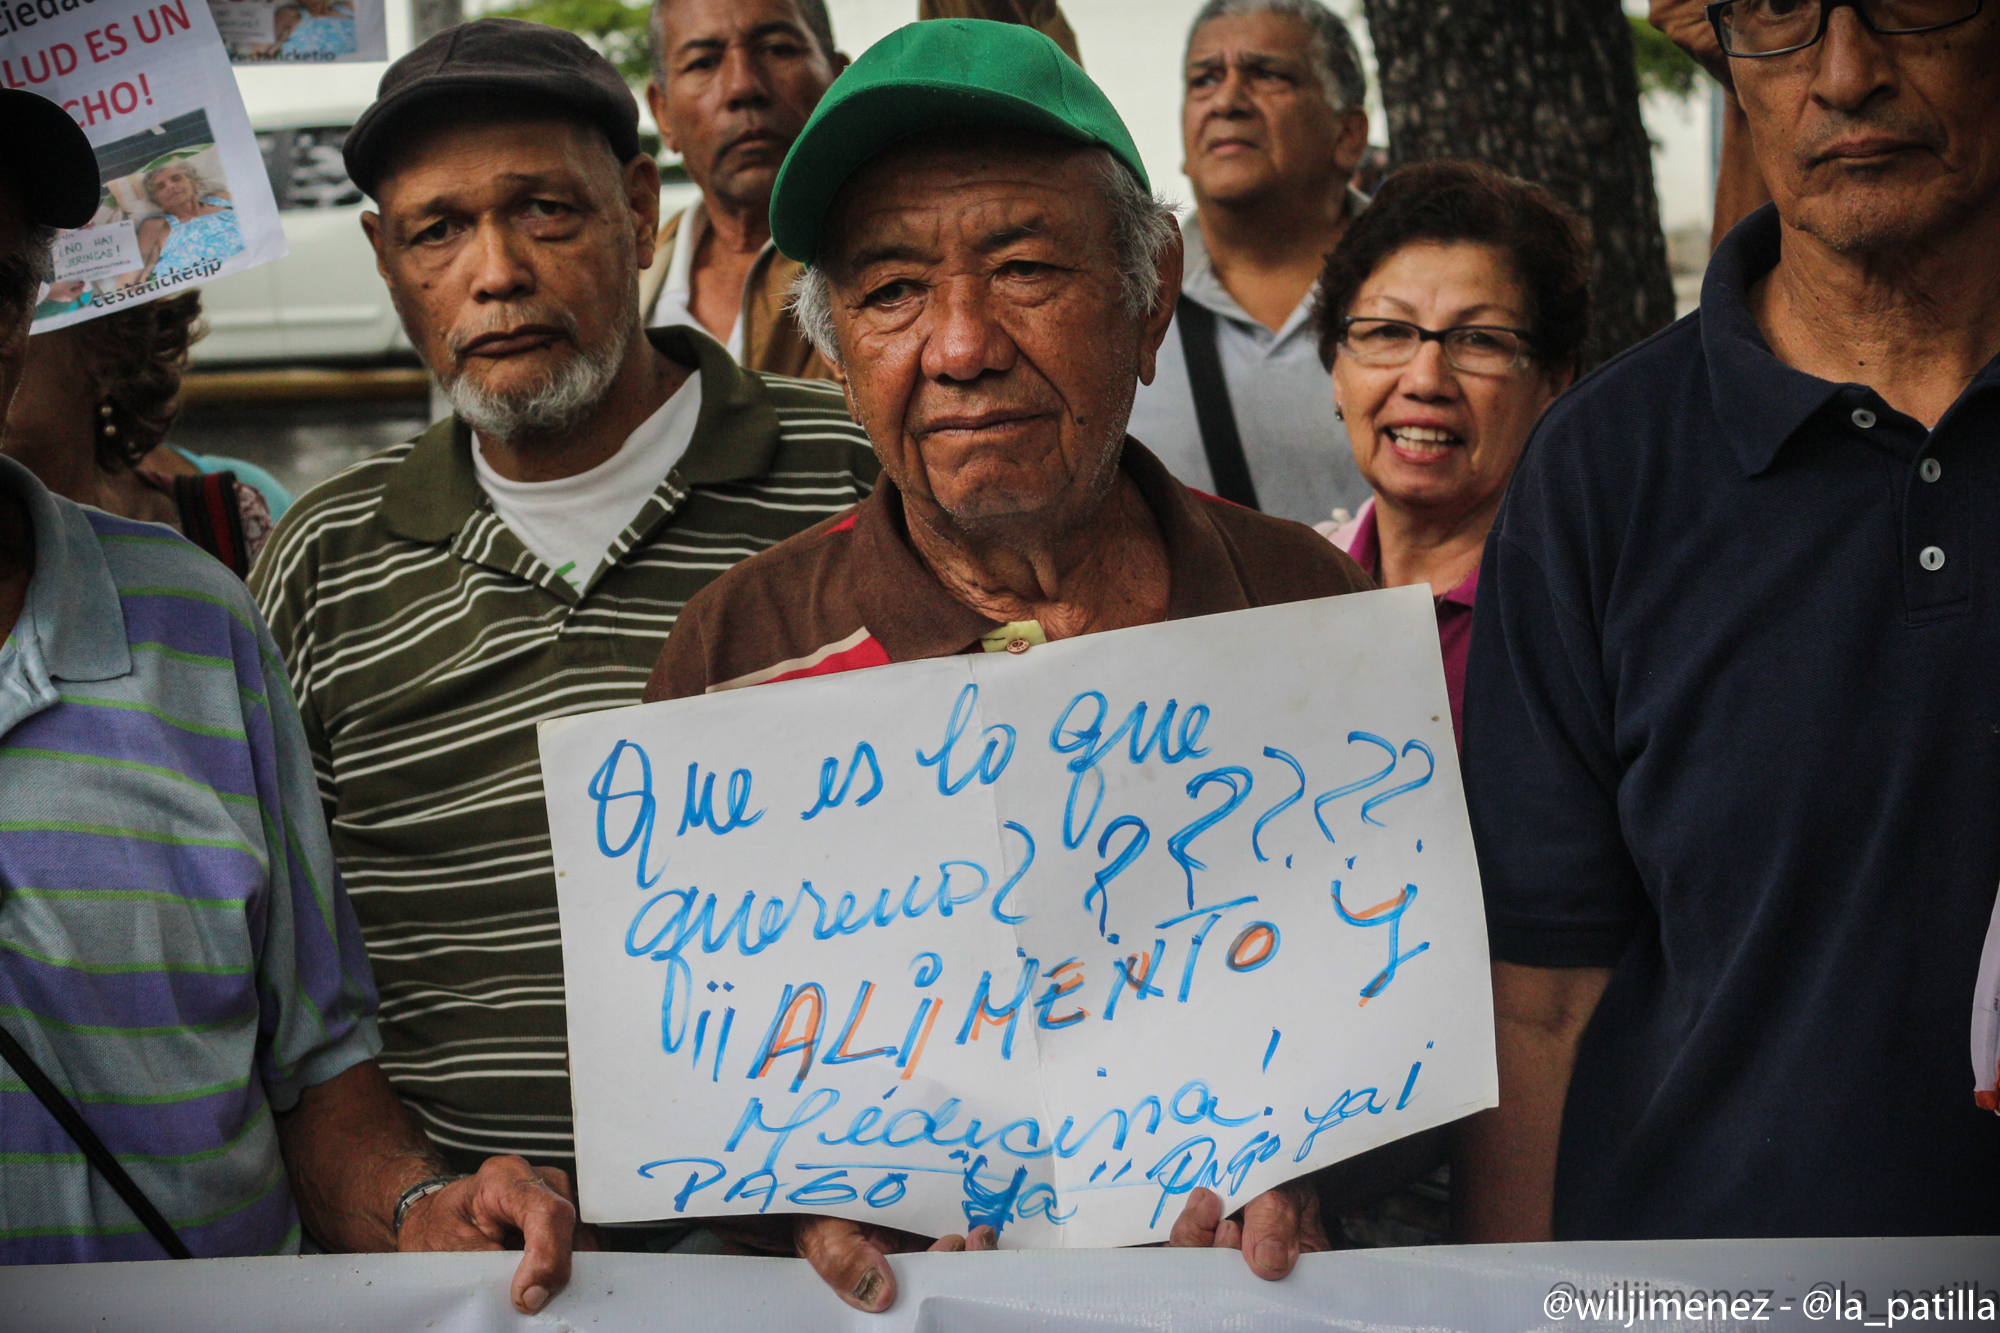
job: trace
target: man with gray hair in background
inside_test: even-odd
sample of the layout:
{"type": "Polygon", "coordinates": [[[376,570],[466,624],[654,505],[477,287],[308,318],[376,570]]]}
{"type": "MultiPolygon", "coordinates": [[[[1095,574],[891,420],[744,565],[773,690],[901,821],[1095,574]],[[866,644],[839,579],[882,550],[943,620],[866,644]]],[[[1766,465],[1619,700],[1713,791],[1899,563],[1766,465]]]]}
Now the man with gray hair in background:
{"type": "Polygon", "coordinates": [[[1321,265],[1365,200],[1348,182],[1367,150],[1366,83],[1354,41],[1343,21],[1317,0],[1207,0],[1191,23],[1184,64],[1183,167],[1193,186],[1195,214],[1184,222],[1185,271],[1175,322],[1161,349],[1158,376],[1138,393],[1129,427],[1184,483],[1303,523],[1325,520],[1335,508],[1356,509],[1369,493],[1353,462],[1311,328],[1311,298],[1321,265]]]}
{"type": "MultiPolygon", "coordinates": [[[[768,206],[778,168],[806,120],[848,60],[837,48],[825,0],[653,0],[648,28],[654,75],[645,92],[666,149],[677,156],[701,197],[662,223],[653,259],[641,279],[641,300],[649,326],[685,324],[703,328],[750,370],[823,380],[833,374],[785,309],[788,293],[801,268],[771,245],[768,206]]],[[[919,0],[918,18],[971,17],[1029,24],[1050,36],[1075,57],[1074,37],[1055,0],[919,0]]]]}

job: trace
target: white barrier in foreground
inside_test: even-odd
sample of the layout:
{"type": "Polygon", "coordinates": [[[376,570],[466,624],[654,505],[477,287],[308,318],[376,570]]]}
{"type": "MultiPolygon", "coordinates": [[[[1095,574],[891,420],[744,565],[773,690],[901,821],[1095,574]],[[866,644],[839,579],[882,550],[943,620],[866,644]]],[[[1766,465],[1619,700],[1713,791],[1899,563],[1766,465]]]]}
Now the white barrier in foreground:
{"type": "Polygon", "coordinates": [[[571,1286],[538,1317],[517,1315],[505,1299],[513,1255],[342,1256],[0,1269],[0,1329],[12,1333],[361,1333],[421,1329],[431,1333],[595,1333],[765,1329],[791,1333],[977,1333],[1244,1330],[1260,1333],[1607,1329],[1662,1326],[1846,1330],[1915,1322],[1921,1298],[1924,1328],[2000,1328],[2000,1238],[1592,1243],[1358,1251],[1312,1256],[1285,1283],[1261,1283],[1233,1253],[1157,1249],[910,1256],[894,1261],[903,1289],[894,1310],[866,1317],[840,1304],[800,1261],[696,1256],[579,1255],[571,1286]],[[1666,1297],[1699,1294],[1706,1304],[1693,1318],[1673,1317],[1666,1297]]]}

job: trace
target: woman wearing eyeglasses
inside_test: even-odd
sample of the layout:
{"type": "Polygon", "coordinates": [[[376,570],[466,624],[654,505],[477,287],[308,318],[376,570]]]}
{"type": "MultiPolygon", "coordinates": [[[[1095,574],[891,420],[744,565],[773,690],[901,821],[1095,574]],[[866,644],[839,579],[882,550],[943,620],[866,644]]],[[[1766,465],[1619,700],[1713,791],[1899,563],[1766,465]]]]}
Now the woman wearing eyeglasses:
{"type": "Polygon", "coordinates": [[[1409,166],[1389,176],[1326,261],[1319,285],[1319,343],[1356,461],[1374,496],[1351,522],[1319,528],[1386,587],[1428,583],[1434,591],[1454,729],[1461,734],[1461,698],[1479,566],[1487,534],[1529,434],[1542,412],[1573,380],[1589,318],[1587,229],[1581,218],[1541,188],[1471,163],[1437,162],[1409,166]]]}

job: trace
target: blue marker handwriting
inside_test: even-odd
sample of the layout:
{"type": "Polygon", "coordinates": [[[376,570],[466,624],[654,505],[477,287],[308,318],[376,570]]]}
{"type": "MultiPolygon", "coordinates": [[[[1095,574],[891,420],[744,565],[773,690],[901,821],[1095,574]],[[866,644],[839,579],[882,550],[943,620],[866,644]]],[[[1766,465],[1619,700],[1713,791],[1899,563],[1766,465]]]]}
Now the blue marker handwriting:
{"type": "Polygon", "coordinates": [[[1195,703],[1180,718],[1176,740],[1172,736],[1179,701],[1168,699],[1149,734],[1145,728],[1149,704],[1138,701],[1108,737],[1102,731],[1111,711],[1106,695],[1089,689],[1074,697],[1053,724],[1049,741],[1054,752],[1071,756],[1066,766],[1072,775],[1064,815],[1064,842],[1071,850],[1081,846],[1088,834],[1104,794],[1104,778],[1097,765],[1123,739],[1128,740],[1128,755],[1133,765],[1144,763],[1156,749],[1163,762],[1174,764],[1209,753],[1198,743],[1212,712],[1207,704],[1195,703]],[[1092,783],[1091,805],[1080,826],[1076,821],[1076,808],[1087,777],[1092,783]],[[1075,721],[1078,707],[1088,704],[1092,711],[1087,721],[1075,721]]]}
{"type": "Polygon", "coordinates": [[[1002,723],[986,727],[982,733],[985,743],[979,755],[957,779],[951,777],[953,754],[968,726],[977,703],[979,686],[968,682],[960,691],[947,722],[944,736],[936,752],[928,756],[917,750],[916,757],[919,765],[937,768],[937,782],[940,795],[956,795],[977,777],[982,785],[990,785],[1002,775],[1014,753],[1018,734],[1012,726],[1002,723]]]}

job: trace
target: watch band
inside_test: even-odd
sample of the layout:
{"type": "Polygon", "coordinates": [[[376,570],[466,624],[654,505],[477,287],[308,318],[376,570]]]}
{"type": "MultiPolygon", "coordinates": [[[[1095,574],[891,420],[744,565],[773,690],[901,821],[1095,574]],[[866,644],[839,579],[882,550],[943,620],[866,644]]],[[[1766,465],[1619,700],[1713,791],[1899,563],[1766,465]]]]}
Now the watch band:
{"type": "Polygon", "coordinates": [[[394,1207],[392,1225],[393,1233],[399,1238],[408,1210],[418,1202],[467,1177],[461,1174],[450,1174],[431,1177],[411,1186],[400,1195],[394,1207]]]}

